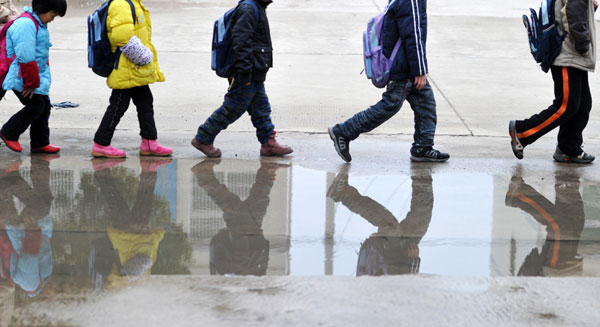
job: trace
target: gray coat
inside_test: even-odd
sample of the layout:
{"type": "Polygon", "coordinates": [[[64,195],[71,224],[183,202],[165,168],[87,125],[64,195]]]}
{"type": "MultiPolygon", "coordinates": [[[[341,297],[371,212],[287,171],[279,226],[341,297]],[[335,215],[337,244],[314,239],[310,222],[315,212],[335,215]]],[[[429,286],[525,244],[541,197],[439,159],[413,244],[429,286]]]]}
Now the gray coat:
{"type": "Polygon", "coordinates": [[[594,15],[595,11],[593,3],[593,0],[556,0],[555,7],[555,16],[558,23],[558,28],[561,33],[569,33],[563,43],[561,53],[556,59],[553,65],[564,67],[571,67],[591,72],[595,71],[597,49],[596,46],[596,31],[594,15]]]}

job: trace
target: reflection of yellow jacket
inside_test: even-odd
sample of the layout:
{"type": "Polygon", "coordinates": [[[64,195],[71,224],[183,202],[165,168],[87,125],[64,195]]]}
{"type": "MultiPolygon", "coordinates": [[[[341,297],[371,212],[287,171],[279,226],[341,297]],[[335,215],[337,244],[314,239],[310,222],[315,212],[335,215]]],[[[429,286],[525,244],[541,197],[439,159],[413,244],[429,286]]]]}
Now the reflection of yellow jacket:
{"type": "Polygon", "coordinates": [[[159,67],[155,48],[151,41],[152,28],[150,16],[149,12],[141,2],[141,0],[131,0],[134,5],[138,22],[134,25],[131,8],[126,0],[113,0],[110,5],[107,20],[107,25],[108,37],[115,52],[117,47],[124,47],[134,35],[138,37],[144,45],[152,51],[154,56],[153,62],[147,65],[139,67],[134,64],[122,54],[120,56],[117,69],[113,70],[107,81],[108,86],[112,89],[126,89],[139,86],[143,86],[157,82],[163,82],[165,78],[159,67]]]}
{"type": "MultiPolygon", "coordinates": [[[[114,249],[118,252],[121,265],[125,265],[134,255],[141,254],[150,257],[153,263],[156,262],[158,247],[165,234],[165,231],[154,231],[142,234],[136,234],[109,227],[107,232],[114,249]]],[[[114,265],[111,274],[108,279],[111,286],[119,286],[120,274],[116,265],[114,265]]],[[[146,275],[150,275],[150,270],[147,270],[146,275]]]]}

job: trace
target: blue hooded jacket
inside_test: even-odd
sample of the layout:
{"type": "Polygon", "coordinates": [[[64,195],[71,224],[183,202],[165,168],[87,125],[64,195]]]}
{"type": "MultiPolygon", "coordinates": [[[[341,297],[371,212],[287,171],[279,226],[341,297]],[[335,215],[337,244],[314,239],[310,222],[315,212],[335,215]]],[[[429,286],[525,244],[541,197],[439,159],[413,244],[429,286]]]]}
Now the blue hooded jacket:
{"type": "Polygon", "coordinates": [[[427,24],[427,0],[396,0],[390,7],[384,19],[382,43],[384,55],[389,58],[398,39],[403,40],[396,58],[393,63],[390,76],[390,80],[400,81],[428,74],[428,64],[426,54],[427,24]]]}
{"type": "Polygon", "coordinates": [[[49,33],[46,25],[42,23],[38,15],[34,13],[31,7],[25,7],[24,11],[30,13],[38,21],[38,29],[36,34],[36,27],[34,23],[30,18],[24,17],[18,18],[7,31],[6,44],[8,58],[16,54],[16,59],[11,65],[7,75],[2,86],[4,90],[15,90],[19,92],[23,90],[23,79],[20,64],[24,64],[36,62],[39,70],[39,77],[40,81],[39,86],[33,93],[48,96],[51,83],[51,76],[49,64],[49,50],[51,46],[49,33]]]}

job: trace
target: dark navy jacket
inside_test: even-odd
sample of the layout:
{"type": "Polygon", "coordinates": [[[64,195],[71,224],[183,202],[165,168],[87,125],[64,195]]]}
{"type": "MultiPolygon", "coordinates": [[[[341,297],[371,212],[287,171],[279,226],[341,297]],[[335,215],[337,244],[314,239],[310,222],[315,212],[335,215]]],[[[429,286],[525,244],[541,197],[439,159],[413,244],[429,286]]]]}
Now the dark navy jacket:
{"type": "Polygon", "coordinates": [[[267,71],[273,66],[272,45],[269,23],[266,12],[266,7],[273,1],[269,0],[252,0],[256,3],[259,10],[258,21],[255,10],[248,4],[241,4],[236,11],[234,18],[235,22],[232,31],[232,41],[234,60],[235,77],[238,82],[245,84],[252,81],[259,82],[265,82],[267,71]]]}
{"type": "Polygon", "coordinates": [[[390,58],[397,40],[401,39],[402,43],[392,66],[390,80],[400,81],[427,74],[428,72],[428,64],[426,54],[427,24],[427,0],[396,0],[388,10],[384,21],[382,42],[384,55],[390,58]]]}

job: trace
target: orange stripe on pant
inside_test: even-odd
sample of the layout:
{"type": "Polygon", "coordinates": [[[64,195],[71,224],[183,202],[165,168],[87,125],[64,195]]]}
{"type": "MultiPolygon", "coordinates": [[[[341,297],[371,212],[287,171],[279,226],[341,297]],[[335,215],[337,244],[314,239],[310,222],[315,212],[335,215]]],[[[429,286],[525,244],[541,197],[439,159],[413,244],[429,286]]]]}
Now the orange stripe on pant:
{"type": "Polygon", "coordinates": [[[544,128],[550,125],[564,114],[567,108],[569,99],[569,80],[568,71],[567,67],[563,67],[562,71],[563,79],[563,99],[562,104],[558,111],[556,112],[549,118],[541,124],[524,132],[516,134],[519,139],[526,138],[537,133],[544,128]]]}
{"type": "Polygon", "coordinates": [[[516,193],[515,196],[520,200],[530,205],[544,217],[550,224],[555,233],[555,239],[552,258],[551,262],[551,266],[555,267],[557,263],[559,254],[561,237],[560,234],[560,227],[548,212],[547,212],[539,205],[533,200],[522,194],[516,193]]]}

